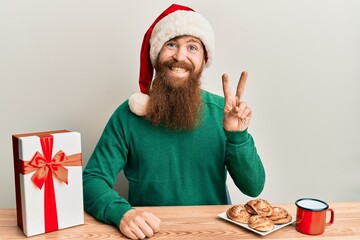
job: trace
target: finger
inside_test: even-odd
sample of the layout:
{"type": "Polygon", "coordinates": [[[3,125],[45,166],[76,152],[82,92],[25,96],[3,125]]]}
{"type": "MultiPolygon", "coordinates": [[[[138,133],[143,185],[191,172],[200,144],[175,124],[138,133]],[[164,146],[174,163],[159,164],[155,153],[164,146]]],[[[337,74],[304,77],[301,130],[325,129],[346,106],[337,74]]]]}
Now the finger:
{"type": "Polygon", "coordinates": [[[245,89],[248,73],[245,71],[243,71],[240,77],[237,88],[236,96],[241,99],[243,95],[245,89]]]}
{"type": "Polygon", "coordinates": [[[126,234],[127,237],[134,240],[140,239],[132,232],[128,232],[130,233],[126,234]]]}
{"type": "Polygon", "coordinates": [[[250,117],[251,117],[252,111],[251,109],[247,107],[243,112],[241,116],[242,120],[243,119],[250,117]]]}
{"type": "Polygon", "coordinates": [[[236,102],[236,106],[240,106],[241,100],[239,97],[235,97],[236,102]]]}
{"type": "Polygon", "coordinates": [[[149,237],[153,236],[154,232],[150,226],[149,226],[147,218],[148,219],[150,215],[150,213],[145,212],[141,212],[141,214],[135,217],[133,222],[135,226],[133,226],[133,230],[137,230],[135,232],[138,237],[146,236],[149,237]],[[139,232],[140,230],[141,232],[141,233],[139,232]]]}
{"type": "Polygon", "coordinates": [[[235,117],[240,117],[239,111],[240,111],[239,107],[236,106],[232,108],[230,112],[231,115],[235,117]]]}
{"type": "Polygon", "coordinates": [[[160,229],[160,227],[161,219],[154,215],[152,215],[149,220],[146,221],[151,228],[154,232],[155,233],[159,231],[160,229]]]}
{"type": "Polygon", "coordinates": [[[227,74],[223,74],[222,76],[223,90],[225,99],[230,97],[232,95],[231,90],[229,85],[229,81],[228,76],[227,74]]]}
{"type": "Polygon", "coordinates": [[[142,230],[141,231],[140,227],[136,226],[134,226],[130,229],[132,229],[132,233],[137,237],[134,239],[144,239],[146,236],[142,230]]]}
{"type": "Polygon", "coordinates": [[[243,113],[247,107],[247,106],[246,102],[240,102],[238,113],[238,116],[241,117],[243,113]]]}
{"type": "Polygon", "coordinates": [[[154,231],[153,230],[148,224],[144,222],[144,224],[142,224],[138,227],[141,229],[142,233],[146,235],[146,237],[152,237],[154,235],[154,231]]]}
{"type": "Polygon", "coordinates": [[[140,219],[139,220],[138,225],[148,238],[149,237],[153,236],[154,234],[155,233],[159,231],[160,227],[159,225],[160,225],[161,220],[156,216],[152,213],[148,212],[142,212],[141,216],[143,217],[140,219]]]}
{"type": "Polygon", "coordinates": [[[123,234],[127,237],[131,239],[139,239],[138,237],[133,230],[129,227],[126,227],[121,230],[122,234],[123,234]]]}

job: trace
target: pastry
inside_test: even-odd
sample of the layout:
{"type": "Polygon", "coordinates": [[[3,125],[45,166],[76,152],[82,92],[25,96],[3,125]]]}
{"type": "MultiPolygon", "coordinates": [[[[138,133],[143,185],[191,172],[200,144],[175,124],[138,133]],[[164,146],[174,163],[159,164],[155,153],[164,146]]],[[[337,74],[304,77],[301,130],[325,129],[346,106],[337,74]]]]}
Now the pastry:
{"type": "Polygon", "coordinates": [[[229,218],[234,221],[242,223],[247,224],[250,217],[251,216],[242,205],[234,205],[228,209],[226,213],[228,218],[229,218]]]}
{"type": "Polygon", "coordinates": [[[284,224],[291,222],[292,218],[288,211],[281,207],[272,206],[269,202],[263,199],[258,198],[249,201],[244,205],[235,205],[229,208],[226,212],[227,217],[232,220],[243,224],[247,224],[251,228],[258,231],[265,232],[269,231],[273,229],[275,225],[284,224]]]}
{"type": "Polygon", "coordinates": [[[271,220],[264,216],[258,215],[252,215],[249,219],[248,227],[249,225],[249,227],[258,231],[265,232],[272,230],[274,228],[274,224],[271,220]]]}
{"type": "Polygon", "coordinates": [[[274,224],[284,224],[289,222],[293,219],[292,218],[291,214],[287,213],[289,212],[283,208],[279,207],[273,207],[273,211],[272,215],[268,217],[268,218],[274,222],[274,224]]]}
{"type": "Polygon", "coordinates": [[[268,216],[272,215],[273,211],[273,209],[269,202],[263,199],[255,199],[247,202],[244,207],[251,215],[255,215],[255,214],[267,217],[268,216]]]}

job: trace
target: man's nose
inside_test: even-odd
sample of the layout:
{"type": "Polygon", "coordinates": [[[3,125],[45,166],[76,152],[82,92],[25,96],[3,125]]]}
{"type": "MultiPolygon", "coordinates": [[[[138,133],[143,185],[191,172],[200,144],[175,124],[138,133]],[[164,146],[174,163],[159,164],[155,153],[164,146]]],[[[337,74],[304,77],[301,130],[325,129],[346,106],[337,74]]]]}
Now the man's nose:
{"type": "Polygon", "coordinates": [[[174,59],[178,61],[182,61],[186,60],[187,56],[186,58],[186,49],[182,47],[179,47],[173,56],[174,59]]]}

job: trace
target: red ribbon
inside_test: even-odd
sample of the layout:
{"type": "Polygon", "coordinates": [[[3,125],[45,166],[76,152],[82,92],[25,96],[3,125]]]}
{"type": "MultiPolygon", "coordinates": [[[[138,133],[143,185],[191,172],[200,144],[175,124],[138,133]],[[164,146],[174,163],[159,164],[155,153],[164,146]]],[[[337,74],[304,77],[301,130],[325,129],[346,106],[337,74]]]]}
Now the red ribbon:
{"type": "Polygon", "coordinates": [[[81,166],[82,156],[81,158],[81,153],[68,156],[62,151],[58,151],[52,158],[53,142],[53,135],[47,135],[45,136],[40,136],[40,141],[43,154],[36,152],[30,161],[20,161],[20,173],[25,174],[35,172],[31,178],[35,185],[41,190],[44,185],[44,208],[45,230],[47,232],[58,230],[58,223],[56,202],[53,179],[53,175],[58,178],[62,182],[68,184],[68,169],[63,166],[81,166]]]}

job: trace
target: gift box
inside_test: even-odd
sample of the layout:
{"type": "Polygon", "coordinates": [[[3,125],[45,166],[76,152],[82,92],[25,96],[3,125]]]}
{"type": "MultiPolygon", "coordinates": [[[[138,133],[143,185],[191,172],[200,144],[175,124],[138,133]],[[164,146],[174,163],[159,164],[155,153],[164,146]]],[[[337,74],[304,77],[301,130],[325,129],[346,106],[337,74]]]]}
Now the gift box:
{"type": "Polygon", "coordinates": [[[84,220],[82,178],[82,168],[81,137],[80,133],[66,130],[53,131],[12,135],[14,164],[16,197],[17,223],[27,237],[31,236],[83,224],[84,220]]]}

